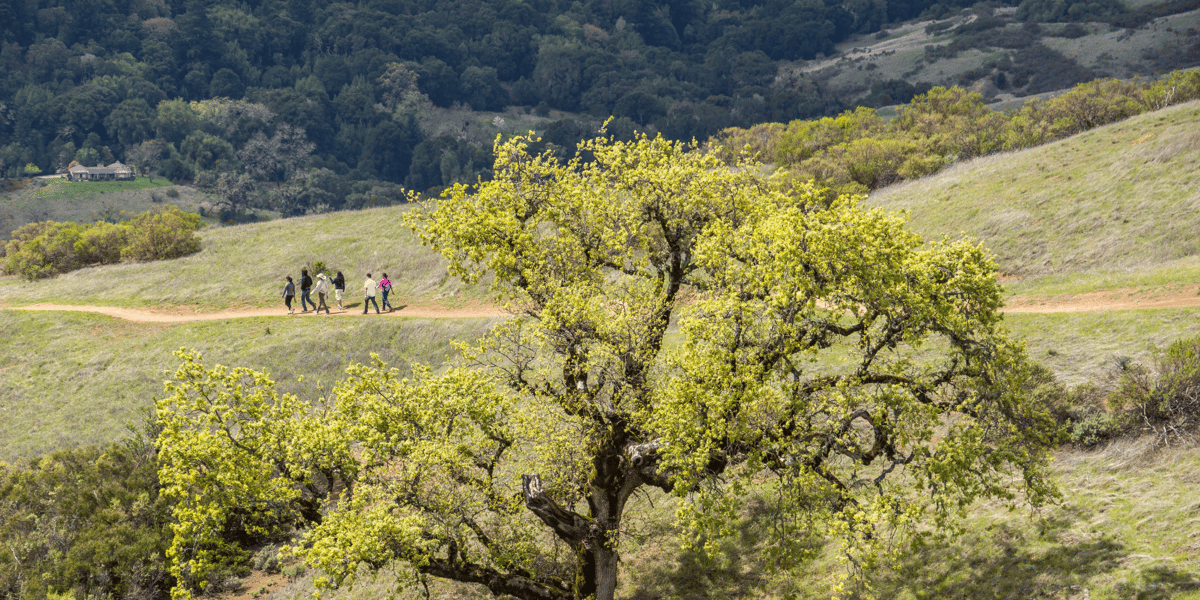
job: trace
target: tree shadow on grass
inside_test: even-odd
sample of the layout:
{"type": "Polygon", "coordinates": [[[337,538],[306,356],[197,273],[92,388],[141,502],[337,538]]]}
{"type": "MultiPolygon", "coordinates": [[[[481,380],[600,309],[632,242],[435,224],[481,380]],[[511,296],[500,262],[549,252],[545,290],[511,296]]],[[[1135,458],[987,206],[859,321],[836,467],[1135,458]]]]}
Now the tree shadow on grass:
{"type": "Polygon", "coordinates": [[[1120,540],[1101,534],[1085,536],[1071,529],[1087,515],[1065,514],[1051,519],[997,524],[985,531],[971,531],[951,544],[909,553],[889,570],[882,570],[871,577],[872,596],[882,598],[1004,599],[1017,598],[1061,598],[1070,600],[1090,597],[1098,583],[1112,584],[1113,579],[1124,579],[1115,588],[1121,598],[1168,598],[1178,591],[1193,588],[1195,577],[1193,573],[1158,564],[1140,570],[1130,566],[1131,552],[1120,540]]]}
{"type": "MultiPolygon", "coordinates": [[[[1078,523],[1090,521],[1090,515],[1071,512],[1044,519],[1018,519],[966,532],[962,537],[910,551],[889,566],[866,574],[866,583],[851,591],[851,598],[1023,599],[1028,598],[1082,599],[1094,596],[1101,584],[1122,598],[1154,599],[1169,598],[1182,591],[1200,589],[1197,574],[1157,562],[1137,568],[1138,557],[1119,540],[1107,535],[1078,533],[1078,523]]],[[[635,600],[663,598],[757,598],[783,591],[768,589],[779,582],[766,555],[768,526],[763,511],[754,510],[739,523],[736,535],[722,543],[722,555],[714,558],[702,552],[677,550],[672,535],[662,531],[665,538],[654,559],[628,576],[623,596],[635,600]]],[[[794,587],[802,597],[829,598],[831,590],[824,588],[828,573],[800,573],[794,587]]]]}
{"type": "Polygon", "coordinates": [[[721,542],[719,556],[709,556],[702,550],[679,550],[679,539],[675,530],[668,527],[660,530],[655,555],[649,566],[640,566],[635,574],[630,574],[621,595],[632,600],[646,600],[662,598],[679,598],[696,599],[759,598],[770,581],[771,573],[764,552],[769,526],[768,507],[759,500],[751,505],[748,517],[738,523],[735,535],[721,542]]]}

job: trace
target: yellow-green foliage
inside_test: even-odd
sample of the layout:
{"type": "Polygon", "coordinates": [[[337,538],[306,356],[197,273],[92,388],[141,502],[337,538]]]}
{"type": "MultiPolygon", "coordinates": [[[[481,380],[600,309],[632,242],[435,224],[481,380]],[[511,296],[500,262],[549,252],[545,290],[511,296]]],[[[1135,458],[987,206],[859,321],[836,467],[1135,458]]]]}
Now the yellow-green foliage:
{"type": "Polygon", "coordinates": [[[171,259],[200,251],[200,241],[194,232],[205,225],[198,215],[184,212],[172,205],[159,210],[143,213],[130,220],[115,224],[100,221],[91,226],[49,221],[31,223],[15,230],[5,249],[5,272],[31,280],[50,277],[92,264],[108,264],[120,261],[145,261],[171,259]]]}
{"type": "Polygon", "coordinates": [[[175,207],[171,206],[161,211],[143,213],[129,221],[130,231],[128,237],[128,245],[121,250],[122,260],[141,261],[164,260],[188,255],[199,251],[201,247],[199,239],[194,232],[203,227],[204,223],[198,214],[184,212],[175,207]]]}
{"type": "Polygon", "coordinates": [[[231,527],[250,535],[264,536],[305,516],[313,518],[319,502],[336,482],[346,480],[345,469],[352,476],[356,463],[349,459],[349,448],[336,433],[339,424],[326,417],[325,412],[288,394],[278,395],[273,382],[263,373],[244,368],[204,367],[198,355],[182,351],[177,353],[184,362],[166,385],[167,395],[157,402],[159,477],[167,497],[174,499],[173,541],[166,554],[178,584],[171,593],[174,598],[189,597],[191,589],[204,590],[214,572],[246,556],[224,536],[231,527]],[[239,512],[237,523],[231,522],[234,514],[239,512]]]}
{"type": "Polygon", "coordinates": [[[934,173],[954,161],[1036,146],[1145,112],[1200,98],[1200,70],[1176,71],[1160,82],[1130,83],[1109,79],[1080,84],[1072,90],[1046,101],[1033,100],[1017,111],[999,113],[985,106],[982,95],[957,88],[936,87],[899,109],[897,117],[886,124],[872,109],[860,107],[837,116],[810,121],[755,126],[752,130],[729,129],[716,136],[713,146],[730,147],[717,153],[728,161],[744,147],[752,154],[841,192],[858,193],[934,173]]]}
{"type": "Polygon", "coordinates": [[[981,248],[967,242],[926,244],[893,216],[791,181],[759,178],[753,161],[729,167],[687,145],[642,137],[627,143],[596,139],[581,145],[580,157],[563,165],[553,154],[529,155],[527,137],[496,144],[495,178],[471,190],[461,185],[408,219],[468,283],[494,273],[494,296],[523,315],[496,328],[441,375],[419,367],[408,380],[381,364],[353,367],[331,394],[306,401],[274,392],[274,383],[262,373],[205,366],[189,353],[159,407],[163,480],[180,503],[172,559],[185,595],[234,551],[223,534],[233,516],[266,532],[270,524],[296,523],[308,530],[295,552],[323,572],[320,585],[339,586],[359,572],[399,561],[414,575],[483,584],[493,593],[528,598],[614,598],[624,533],[643,501],[674,494],[688,541],[710,549],[727,536],[755,486],[779,524],[763,547],[782,568],[797,568],[827,538],[860,568],[888,557],[894,547],[884,542],[922,527],[946,528],[977,498],[1040,503],[1055,494],[1045,469],[1057,431],[1034,391],[1040,381],[1001,327],[995,265],[981,248]],[[679,322],[680,345],[664,344],[670,323],[679,322]]]}

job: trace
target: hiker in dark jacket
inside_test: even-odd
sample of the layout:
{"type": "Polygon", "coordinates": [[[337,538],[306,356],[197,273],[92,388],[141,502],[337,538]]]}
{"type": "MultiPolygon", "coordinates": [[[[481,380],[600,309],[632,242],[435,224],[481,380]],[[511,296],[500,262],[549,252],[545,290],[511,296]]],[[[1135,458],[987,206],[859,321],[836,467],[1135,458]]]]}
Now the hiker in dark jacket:
{"type": "Polygon", "coordinates": [[[332,281],[335,293],[336,302],[339,310],[344,311],[344,307],[342,305],[345,287],[345,279],[342,272],[338,271],[332,281]]]}
{"type": "Polygon", "coordinates": [[[301,290],[302,313],[308,312],[308,304],[312,304],[313,309],[316,310],[317,304],[311,300],[310,294],[313,282],[306,269],[302,269],[300,286],[301,290]]]}

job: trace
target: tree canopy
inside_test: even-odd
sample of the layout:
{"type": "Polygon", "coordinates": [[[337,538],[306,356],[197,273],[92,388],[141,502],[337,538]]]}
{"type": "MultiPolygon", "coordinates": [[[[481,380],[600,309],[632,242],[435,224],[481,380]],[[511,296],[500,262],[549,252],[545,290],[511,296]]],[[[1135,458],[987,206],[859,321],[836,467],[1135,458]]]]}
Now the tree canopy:
{"type": "Polygon", "coordinates": [[[292,551],[325,573],[319,584],[340,586],[359,571],[401,561],[412,578],[443,578],[482,585],[494,593],[529,599],[613,598],[634,493],[674,496],[686,540],[708,545],[728,533],[754,488],[778,522],[770,548],[781,568],[800,568],[815,549],[831,543],[853,565],[877,559],[919,525],[942,529],[978,498],[1041,503],[1055,494],[1046,469],[1057,429],[1034,393],[1022,348],[1004,335],[995,265],[983,249],[967,241],[927,243],[904,229],[903,219],[780,177],[764,178],[749,160],[728,167],[714,155],[657,137],[630,140],[592,139],[565,163],[552,152],[531,155],[527,137],[496,144],[494,177],[471,192],[459,184],[409,219],[424,241],[448,258],[452,273],[471,282],[493,273],[495,297],[515,314],[443,369],[415,366],[408,377],[382,363],[350,366],[347,379],[310,401],[277,394],[267,374],[206,365],[189,352],[159,404],[161,481],[178,504],[171,556],[183,598],[233,552],[233,534],[295,525],[304,532],[292,551]]]}

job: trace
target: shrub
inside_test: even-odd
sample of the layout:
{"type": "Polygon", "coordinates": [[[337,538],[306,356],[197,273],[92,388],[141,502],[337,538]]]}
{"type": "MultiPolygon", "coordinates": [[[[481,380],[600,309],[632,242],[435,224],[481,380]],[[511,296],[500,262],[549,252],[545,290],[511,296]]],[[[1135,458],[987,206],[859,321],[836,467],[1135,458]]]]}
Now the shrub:
{"type": "Polygon", "coordinates": [[[0,462],[0,549],[0,598],[35,598],[67,593],[72,597],[105,598],[162,598],[174,583],[166,571],[165,549],[170,538],[168,502],[159,494],[155,453],[152,444],[144,441],[60,451],[31,461],[25,466],[10,467],[0,462]]]}
{"type": "Polygon", "coordinates": [[[5,248],[4,271],[10,274],[18,275],[30,281],[53,276],[92,264],[109,264],[125,260],[154,260],[174,258],[197,252],[201,243],[194,232],[204,225],[199,215],[184,212],[172,205],[161,210],[143,213],[132,220],[116,224],[100,221],[90,226],[60,222],[46,221],[27,224],[14,231],[5,248]]]}
{"type": "Polygon", "coordinates": [[[1200,99],[1200,70],[1174,71],[1164,79],[1149,86],[1144,95],[1144,100],[1150,108],[1157,109],[1192,100],[1200,99]]]}
{"type": "Polygon", "coordinates": [[[271,544],[264,547],[254,554],[253,563],[254,569],[265,572],[269,574],[277,574],[281,572],[281,567],[279,557],[280,548],[277,545],[271,544]]]}
{"type": "Polygon", "coordinates": [[[82,264],[75,249],[84,227],[74,223],[46,221],[26,225],[13,232],[13,239],[6,244],[5,253],[5,271],[10,274],[18,275],[31,281],[52,276],[78,268],[82,264]]]}
{"type": "Polygon", "coordinates": [[[950,29],[955,25],[950,21],[943,21],[939,22],[935,22],[928,25],[924,28],[925,35],[932,35],[936,33],[950,29]]]}
{"type": "Polygon", "coordinates": [[[112,264],[120,261],[122,250],[126,247],[130,233],[130,226],[124,223],[116,224],[100,221],[84,230],[75,245],[75,250],[82,264],[112,264]]]}
{"type": "Polygon", "coordinates": [[[1075,39],[1086,36],[1088,33],[1087,29],[1082,25],[1078,23],[1069,23],[1059,32],[1059,36],[1068,39],[1075,39]]]}
{"type": "Polygon", "coordinates": [[[1120,436],[1127,430],[1122,424],[1122,416],[1108,409],[1109,392],[1094,384],[1087,384],[1056,395],[1050,404],[1055,419],[1066,428],[1068,442],[1078,446],[1091,447],[1120,436]]]}
{"type": "Polygon", "coordinates": [[[1168,445],[1176,441],[1191,443],[1200,420],[1200,336],[1190,339],[1177,341],[1162,352],[1156,353],[1151,367],[1124,362],[1116,390],[1109,397],[1109,407],[1124,416],[1128,429],[1152,433],[1160,445],[1168,445]]]}
{"type": "Polygon", "coordinates": [[[302,576],[306,573],[306,566],[302,563],[298,563],[282,568],[281,573],[290,580],[294,580],[302,576]]]}
{"type": "Polygon", "coordinates": [[[1139,114],[1147,109],[1143,99],[1142,89],[1136,84],[1123,82],[1113,79],[1105,79],[1079,84],[1070,91],[1045,102],[1046,114],[1042,117],[1051,124],[1051,133],[1056,137],[1064,137],[1111,123],[1139,114]]]}
{"type": "Polygon", "coordinates": [[[174,206],[169,206],[158,212],[152,211],[139,215],[130,222],[131,230],[129,237],[129,244],[121,253],[122,260],[144,261],[172,259],[197,252],[201,249],[200,238],[194,233],[204,225],[198,214],[185,212],[174,206]]]}

